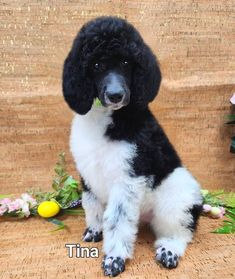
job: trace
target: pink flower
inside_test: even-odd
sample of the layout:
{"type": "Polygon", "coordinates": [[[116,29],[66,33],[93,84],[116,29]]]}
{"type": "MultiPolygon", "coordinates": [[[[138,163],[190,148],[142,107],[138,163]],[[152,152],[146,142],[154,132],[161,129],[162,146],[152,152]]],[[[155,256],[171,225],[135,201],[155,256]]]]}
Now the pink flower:
{"type": "Polygon", "coordinates": [[[6,211],[7,213],[7,206],[5,205],[1,205],[0,208],[0,216],[2,216],[6,211]]]}
{"type": "Polygon", "coordinates": [[[219,218],[222,218],[225,214],[226,212],[224,207],[220,207],[220,211],[221,211],[219,215],[219,218]]]}
{"type": "Polygon", "coordinates": [[[26,193],[25,193],[21,195],[22,199],[18,199],[12,200],[8,198],[1,199],[0,202],[0,215],[1,217],[4,213],[8,213],[15,212],[18,214],[18,213],[22,212],[24,216],[28,217],[30,214],[30,208],[35,206],[37,203],[35,199],[33,197],[26,193]]]}
{"type": "Polygon", "coordinates": [[[3,198],[5,199],[1,199],[0,202],[1,205],[8,205],[11,201],[11,199],[7,198],[3,198]]]}
{"type": "Polygon", "coordinates": [[[16,199],[16,201],[20,206],[19,210],[21,210],[24,214],[24,216],[28,217],[30,215],[29,204],[28,202],[22,199],[16,199]]]}
{"type": "Polygon", "coordinates": [[[29,203],[31,208],[37,205],[37,203],[35,199],[27,193],[23,193],[21,196],[24,201],[28,203],[29,203]]]}
{"type": "Polygon", "coordinates": [[[233,93],[233,95],[230,99],[230,101],[234,106],[235,102],[235,93],[233,93]]]}
{"type": "Polygon", "coordinates": [[[210,212],[212,208],[211,205],[207,204],[204,204],[203,207],[203,212],[205,213],[210,212]]]}
{"type": "Polygon", "coordinates": [[[223,217],[225,213],[225,209],[222,207],[212,207],[211,211],[210,212],[212,217],[215,218],[221,218],[223,217]]]}
{"type": "Polygon", "coordinates": [[[21,204],[22,204],[20,200],[21,199],[15,199],[17,200],[11,201],[8,205],[8,211],[9,213],[14,211],[18,211],[17,210],[21,209],[21,204]]]}
{"type": "Polygon", "coordinates": [[[225,208],[224,207],[220,207],[222,215],[223,213],[223,216],[226,212],[225,208]]]}

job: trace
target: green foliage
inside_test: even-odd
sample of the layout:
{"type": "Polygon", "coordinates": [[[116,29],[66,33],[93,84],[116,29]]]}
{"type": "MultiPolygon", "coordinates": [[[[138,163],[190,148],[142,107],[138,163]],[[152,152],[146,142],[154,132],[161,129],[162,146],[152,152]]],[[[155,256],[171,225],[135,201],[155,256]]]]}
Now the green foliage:
{"type": "MultiPolygon", "coordinates": [[[[65,153],[59,153],[59,160],[56,164],[54,169],[55,173],[55,176],[53,180],[52,185],[53,190],[49,192],[44,192],[40,190],[36,190],[32,189],[33,190],[28,191],[36,200],[38,204],[44,201],[55,200],[60,206],[62,210],[60,214],[73,215],[84,215],[84,211],[82,208],[78,209],[69,209],[72,203],[78,201],[81,197],[81,192],[79,183],[71,176],[67,173],[65,159],[65,153]]],[[[53,218],[49,218],[46,220],[58,226],[54,231],[60,230],[66,228],[66,225],[61,221],[57,219],[53,218]]],[[[32,212],[32,215],[38,215],[36,207],[32,212]]]]}
{"type": "Polygon", "coordinates": [[[84,216],[85,214],[83,209],[82,208],[80,209],[64,209],[63,212],[64,214],[71,215],[79,215],[84,216]]]}
{"type": "Polygon", "coordinates": [[[9,194],[1,194],[0,197],[0,199],[9,198],[13,195],[9,194]]]}
{"type": "Polygon", "coordinates": [[[67,227],[64,223],[64,222],[61,221],[55,218],[47,218],[47,221],[56,225],[57,225],[57,228],[53,230],[49,231],[52,232],[53,232],[64,229],[67,227]]]}
{"type": "Polygon", "coordinates": [[[203,202],[203,204],[206,204],[217,207],[224,207],[226,212],[225,217],[227,217],[227,219],[223,221],[223,225],[217,229],[213,231],[213,233],[224,234],[226,234],[235,233],[235,193],[231,192],[227,193],[222,190],[211,192],[210,192],[206,190],[202,190],[203,202]]]}
{"type": "Polygon", "coordinates": [[[203,196],[203,202],[204,204],[208,204],[212,206],[222,206],[226,208],[235,208],[235,193],[233,192],[225,193],[224,190],[217,190],[219,191],[209,192],[203,196]]]}
{"type": "Polygon", "coordinates": [[[40,190],[31,190],[27,192],[33,196],[34,196],[38,204],[39,204],[43,201],[51,200],[55,200],[59,204],[62,209],[65,209],[70,207],[71,203],[81,198],[81,191],[79,187],[79,183],[73,177],[68,174],[66,170],[65,159],[65,154],[60,152],[59,157],[59,161],[57,162],[54,170],[56,175],[55,176],[53,180],[52,185],[53,191],[47,192],[43,192],[39,189],[40,190]]]}
{"type": "MultiPolygon", "coordinates": [[[[228,115],[227,114],[226,119],[229,121],[235,121],[235,114],[230,114],[232,115],[228,115]]],[[[231,123],[227,122],[226,124],[230,124],[231,123]]]]}
{"type": "Polygon", "coordinates": [[[223,221],[224,225],[223,226],[219,228],[212,232],[222,234],[228,234],[235,233],[235,208],[232,209],[226,209],[226,214],[225,216],[229,219],[223,221]]]}
{"type": "MultiPolygon", "coordinates": [[[[64,215],[62,214],[71,215],[84,215],[84,211],[81,207],[78,209],[74,209],[75,206],[81,205],[81,192],[78,181],[77,181],[71,176],[67,173],[65,161],[65,153],[59,153],[59,159],[54,169],[55,173],[55,176],[52,183],[52,190],[48,192],[42,191],[39,189],[32,189],[27,191],[36,201],[35,205],[30,208],[30,216],[38,216],[38,206],[44,201],[54,201],[58,203],[61,209],[59,215],[64,215]]],[[[57,227],[54,231],[65,229],[66,225],[61,221],[55,218],[46,218],[47,221],[57,225],[57,227]]],[[[7,212],[7,216],[11,217],[24,218],[25,216],[24,212],[19,210],[17,211],[7,212]]],[[[0,195],[0,199],[11,197],[13,195],[0,195]]]]}

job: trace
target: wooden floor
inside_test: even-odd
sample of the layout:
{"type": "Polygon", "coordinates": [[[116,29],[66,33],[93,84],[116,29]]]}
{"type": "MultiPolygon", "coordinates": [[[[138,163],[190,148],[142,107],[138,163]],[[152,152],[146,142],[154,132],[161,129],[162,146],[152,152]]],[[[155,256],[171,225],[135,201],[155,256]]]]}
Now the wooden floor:
{"type": "MultiPolygon", "coordinates": [[[[85,243],[80,240],[85,227],[84,222],[84,217],[79,217],[70,216],[64,220],[69,227],[69,231],[49,232],[54,226],[41,218],[33,218],[23,221],[1,221],[0,225],[1,231],[0,254],[0,279],[21,279],[26,278],[39,279],[55,278],[59,279],[74,278],[82,279],[83,278],[104,278],[101,268],[102,250],[102,243],[85,243]],[[68,249],[64,246],[71,243],[89,247],[98,247],[100,252],[99,258],[68,258],[68,249]]],[[[134,258],[126,263],[126,271],[118,278],[144,278],[148,279],[152,278],[191,279],[225,279],[234,278],[235,266],[235,235],[218,235],[210,233],[213,229],[217,227],[220,221],[202,217],[199,226],[196,236],[192,244],[190,244],[185,255],[181,260],[179,266],[173,270],[167,270],[158,265],[154,260],[154,250],[153,248],[154,236],[148,227],[142,227],[138,236],[135,251],[134,258]]]]}

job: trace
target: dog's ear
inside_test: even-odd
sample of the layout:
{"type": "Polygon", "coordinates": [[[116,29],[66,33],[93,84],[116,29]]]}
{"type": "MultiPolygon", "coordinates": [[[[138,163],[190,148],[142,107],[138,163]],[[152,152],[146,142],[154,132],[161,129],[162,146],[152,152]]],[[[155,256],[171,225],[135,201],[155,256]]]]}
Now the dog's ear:
{"type": "Polygon", "coordinates": [[[92,81],[87,73],[88,69],[88,65],[87,60],[84,49],[83,43],[83,39],[81,35],[78,35],[75,39],[72,48],[67,57],[64,63],[63,74],[63,93],[64,97],[70,108],[79,114],[86,114],[91,108],[94,98],[94,86],[92,81]]]}
{"type": "Polygon", "coordinates": [[[149,102],[153,101],[158,92],[160,86],[161,80],[161,73],[159,65],[157,60],[155,56],[149,47],[142,41],[136,48],[134,44],[134,50],[132,50],[132,56],[134,53],[134,59],[136,63],[133,74],[132,83],[132,94],[131,101],[134,106],[138,106],[140,108],[145,108],[149,102]]]}

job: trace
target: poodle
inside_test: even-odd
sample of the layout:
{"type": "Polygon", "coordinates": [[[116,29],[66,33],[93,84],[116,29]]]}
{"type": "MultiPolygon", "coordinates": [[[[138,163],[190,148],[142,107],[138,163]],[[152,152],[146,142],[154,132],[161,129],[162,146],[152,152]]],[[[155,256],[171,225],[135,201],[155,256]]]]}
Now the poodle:
{"type": "Polygon", "coordinates": [[[105,275],[114,277],[125,270],[125,260],[132,257],[139,223],[143,221],[150,223],[156,235],[156,261],[161,263],[165,268],[175,268],[187,245],[192,239],[202,208],[202,200],[199,183],[182,164],[180,158],[159,124],[147,106],[156,96],[160,87],[161,77],[160,67],[155,56],[151,50],[145,43],[139,33],[131,24],[124,20],[116,17],[99,17],[85,24],[80,30],[64,63],[63,76],[63,92],[65,101],[75,113],[71,128],[70,147],[78,170],[81,176],[81,183],[83,187],[82,203],[86,216],[86,229],[83,236],[83,241],[99,241],[103,239],[103,249],[104,255],[102,266],[105,275]],[[98,97],[100,105],[95,104],[98,97]]]}

